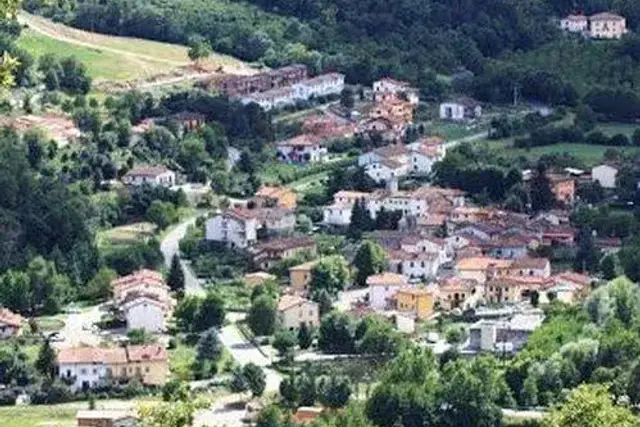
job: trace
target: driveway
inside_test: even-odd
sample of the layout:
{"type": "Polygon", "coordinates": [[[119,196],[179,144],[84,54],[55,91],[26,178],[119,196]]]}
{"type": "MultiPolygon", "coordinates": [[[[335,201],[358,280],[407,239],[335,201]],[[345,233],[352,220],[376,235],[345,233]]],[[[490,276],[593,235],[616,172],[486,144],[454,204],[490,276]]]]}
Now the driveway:
{"type": "Polygon", "coordinates": [[[270,367],[272,363],[271,359],[267,357],[255,346],[244,338],[235,323],[222,328],[220,332],[219,337],[224,346],[228,349],[235,361],[241,365],[252,363],[263,368],[266,375],[266,387],[265,392],[278,392],[282,377],[279,373],[270,367]]]}
{"type": "Polygon", "coordinates": [[[54,342],[54,346],[59,349],[64,348],[76,347],[85,345],[92,346],[98,346],[101,341],[97,328],[92,330],[93,324],[99,322],[103,313],[103,305],[99,305],[77,313],[70,314],[65,320],[65,326],[59,331],[59,335],[63,340],[58,342],[54,342]]]}
{"type": "MultiPolygon", "coordinates": [[[[186,234],[188,227],[194,224],[199,216],[194,216],[183,221],[170,231],[162,241],[160,248],[167,266],[170,267],[173,256],[179,253],[179,242],[186,234]]],[[[185,261],[181,261],[184,273],[185,283],[185,291],[189,294],[203,294],[204,290],[202,283],[195,275],[192,271],[189,265],[185,261]]]]}

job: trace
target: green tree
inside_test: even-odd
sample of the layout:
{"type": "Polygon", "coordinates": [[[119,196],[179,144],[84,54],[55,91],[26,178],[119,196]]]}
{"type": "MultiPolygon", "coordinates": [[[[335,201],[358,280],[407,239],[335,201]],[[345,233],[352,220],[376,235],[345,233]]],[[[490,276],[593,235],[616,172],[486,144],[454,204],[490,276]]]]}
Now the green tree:
{"type": "Polygon", "coordinates": [[[323,405],[332,409],[337,409],[345,407],[349,402],[352,392],[351,386],[348,379],[345,377],[340,377],[332,376],[328,378],[322,378],[319,382],[319,397],[320,401],[323,405]]]}
{"type": "Polygon", "coordinates": [[[213,52],[213,50],[210,44],[207,40],[200,36],[196,36],[189,39],[189,44],[188,55],[191,60],[197,62],[202,59],[209,57],[213,52]]]}
{"type": "Polygon", "coordinates": [[[380,245],[367,239],[359,248],[357,252],[353,263],[357,270],[355,282],[359,286],[366,287],[366,279],[371,275],[380,273],[386,269],[387,265],[386,252],[380,245]]]}
{"type": "Polygon", "coordinates": [[[570,393],[565,403],[561,406],[551,411],[542,421],[542,427],[598,427],[605,426],[628,427],[638,427],[640,423],[629,409],[614,404],[605,387],[597,385],[581,385],[570,393]]]}
{"type": "Polygon", "coordinates": [[[340,104],[343,108],[347,109],[351,109],[354,107],[355,103],[354,95],[352,90],[348,88],[344,88],[346,89],[343,89],[340,95],[340,104]]]}
{"type": "Polygon", "coordinates": [[[230,390],[234,393],[242,393],[249,390],[249,385],[243,373],[242,368],[238,367],[232,372],[231,379],[229,386],[230,390]]]}
{"type": "Polygon", "coordinates": [[[272,346],[277,350],[280,357],[288,361],[292,361],[293,359],[295,348],[297,341],[296,336],[293,332],[286,329],[279,329],[274,335],[272,343],[272,346]]]}
{"type": "Polygon", "coordinates": [[[109,298],[111,291],[111,282],[117,278],[117,273],[113,270],[103,266],[88,283],[84,291],[86,297],[95,300],[99,300],[109,298]]]}
{"type": "Polygon", "coordinates": [[[166,229],[169,225],[177,219],[176,216],[175,209],[171,203],[163,202],[159,200],[154,200],[149,207],[146,213],[146,219],[156,225],[162,230],[166,229]]]}
{"type": "Polygon", "coordinates": [[[340,256],[330,256],[322,259],[316,264],[312,271],[312,277],[309,284],[312,294],[325,289],[332,297],[336,297],[339,292],[343,290],[350,280],[350,274],[349,267],[345,259],[340,256]]]}
{"type": "Polygon", "coordinates": [[[223,346],[219,338],[217,330],[215,328],[211,328],[204,332],[199,338],[196,350],[198,359],[202,359],[217,362],[221,357],[223,353],[223,346]]]}
{"type": "Polygon", "coordinates": [[[268,295],[262,295],[254,300],[251,305],[247,318],[247,322],[253,333],[259,336],[270,335],[274,333],[277,318],[276,301],[268,295]]]}
{"type": "Polygon", "coordinates": [[[367,211],[365,200],[361,199],[362,200],[356,200],[352,208],[351,219],[347,233],[349,237],[359,239],[363,232],[374,230],[374,222],[368,210],[367,211]]]}
{"type": "Polygon", "coordinates": [[[355,352],[355,334],[354,327],[349,317],[343,313],[333,312],[323,317],[319,330],[318,347],[324,352],[330,354],[349,354],[355,352]]]}
{"type": "Polygon", "coordinates": [[[298,330],[297,339],[298,344],[302,350],[306,350],[312,345],[313,341],[313,332],[312,328],[307,325],[307,323],[303,323],[298,330]]]}
{"type": "Polygon", "coordinates": [[[251,392],[253,396],[257,397],[262,395],[266,387],[266,376],[262,368],[252,363],[249,363],[242,368],[242,374],[246,380],[248,387],[251,392]]]}
{"type": "Polygon", "coordinates": [[[201,298],[193,295],[187,295],[178,302],[174,315],[176,319],[177,326],[182,330],[187,332],[195,330],[196,321],[202,302],[201,298]]]}
{"type": "Polygon", "coordinates": [[[223,298],[215,292],[208,292],[204,299],[202,300],[194,321],[197,331],[203,331],[213,327],[219,327],[223,325],[226,314],[225,305],[223,298]]]}
{"type": "Polygon", "coordinates": [[[616,277],[616,273],[615,260],[613,255],[609,254],[604,257],[603,258],[600,264],[600,268],[602,272],[604,280],[611,280],[616,277]]]}
{"type": "Polygon", "coordinates": [[[551,190],[551,186],[550,181],[546,174],[546,166],[541,162],[540,162],[532,180],[531,181],[531,197],[532,209],[535,211],[543,211],[552,208],[555,203],[555,197],[551,190]]]}
{"type": "Polygon", "coordinates": [[[588,228],[583,227],[578,234],[578,248],[574,262],[574,270],[581,272],[588,271],[589,273],[593,273],[597,272],[600,266],[599,262],[600,260],[600,252],[595,246],[591,232],[588,228]]]}
{"type": "Polygon", "coordinates": [[[38,370],[43,377],[49,381],[53,381],[55,377],[56,361],[57,356],[55,351],[51,345],[50,341],[46,339],[41,346],[35,364],[36,369],[38,370]]]}
{"type": "Polygon", "coordinates": [[[299,404],[302,406],[314,406],[317,398],[317,386],[315,378],[309,373],[305,373],[299,376],[296,383],[300,398],[299,404]]]}
{"type": "Polygon", "coordinates": [[[180,257],[175,253],[172,258],[169,273],[167,279],[167,283],[172,291],[177,292],[183,292],[185,288],[185,278],[183,269],[181,264],[180,257]]]}
{"type": "Polygon", "coordinates": [[[361,323],[356,333],[356,337],[360,338],[358,344],[358,351],[363,354],[383,356],[390,358],[396,354],[399,349],[401,338],[398,332],[396,332],[390,322],[377,316],[367,316],[361,323]]]}

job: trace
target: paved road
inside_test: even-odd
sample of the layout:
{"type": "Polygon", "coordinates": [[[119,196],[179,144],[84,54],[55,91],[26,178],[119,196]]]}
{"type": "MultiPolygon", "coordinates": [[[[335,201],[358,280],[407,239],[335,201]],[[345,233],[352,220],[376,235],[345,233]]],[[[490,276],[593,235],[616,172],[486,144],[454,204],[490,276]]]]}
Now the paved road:
{"type": "Polygon", "coordinates": [[[253,363],[263,368],[266,375],[266,392],[277,392],[282,378],[281,374],[269,367],[272,363],[271,359],[262,354],[253,344],[245,340],[244,336],[240,332],[235,322],[222,328],[219,336],[222,343],[229,351],[233,357],[241,366],[249,363],[253,363]]]}
{"type": "MultiPolygon", "coordinates": [[[[163,253],[165,264],[169,267],[172,259],[175,254],[179,253],[179,242],[185,235],[189,226],[195,224],[197,216],[186,219],[168,233],[161,243],[161,252],[163,253]]],[[[185,278],[185,289],[187,294],[200,294],[204,293],[202,283],[194,274],[188,264],[184,261],[182,261],[182,265],[185,278]]]]}
{"type": "Polygon", "coordinates": [[[92,346],[97,346],[101,343],[101,338],[96,331],[91,330],[92,326],[100,320],[103,313],[101,305],[76,313],[70,314],[65,320],[65,326],[60,330],[59,335],[63,340],[59,342],[55,342],[54,345],[57,349],[66,348],[77,347],[85,345],[92,346]]]}

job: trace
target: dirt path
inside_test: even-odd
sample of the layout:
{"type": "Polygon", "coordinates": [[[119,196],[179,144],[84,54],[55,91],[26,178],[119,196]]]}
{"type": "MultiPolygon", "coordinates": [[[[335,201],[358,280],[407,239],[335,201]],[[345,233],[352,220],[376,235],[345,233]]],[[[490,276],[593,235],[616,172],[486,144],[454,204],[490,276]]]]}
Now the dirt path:
{"type": "Polygon", "coordinates": [[[18,17],[19,22],[26,25],[35,32],[54,39],[60,41],[101,51],[109,52],[135,59],[160,63],[177,67],[186,65],[189,61],[175,61],[148,55],[141,54],[106,46],[88,41],[79,40],[80,37],[88,39],[97,36],[119,38],[116,36],[99,35],[65,26],[21,11],[18,17]],[[78,38],[65,35],[65,33],[77,34],[78,38]]]}

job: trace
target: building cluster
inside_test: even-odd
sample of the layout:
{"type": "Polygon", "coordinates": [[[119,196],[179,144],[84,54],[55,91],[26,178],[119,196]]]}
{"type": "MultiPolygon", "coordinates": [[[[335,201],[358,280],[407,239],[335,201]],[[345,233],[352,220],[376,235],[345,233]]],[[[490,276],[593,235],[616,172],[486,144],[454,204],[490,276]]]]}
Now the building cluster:
{"type": "MultiPolygon", "coordinates": [[[[380,138],[386,142],[396,142],[401,140],[405,134],[407,129],[413,122],[414,111],[416,105],[415,98],[410,98],[415,101],[413,102],[405,96],[405,92],[390,90],[382,91],[381,89],[374,93],[373,102],[364,118],[357,123],[356,134],[365,138],[380,138]]],[[[379,82],[374,82],[374,88],[381,83],[379,82]]]]}
{"type": "Polygon", "coordinates": [[[363,203],[370,215],[374,220],[381,209],[390,212],[399,211],[402,216],[402,223],[408,226],[432,226],[432,215],[441,220],[436,226],[441,225],[448,213],[452,211],[455,207],[464,206],[465,202],[463,192],[455,189],[448,189],[436,187],[423,187],[410,191],[397,190],[397,179],[390,179],[387,183],[387,189],[379,189],[372,192],[340,191],[334,194],[334,199],[332,204],[323,208],[323,223],[328,226],[339,227],[347,227],[351,222],[353,209],[356,203],[363,203]]]}
{"type": "Polygon", "coordinates": [[[360,155],[358,159],[358,165],[365,168],[365,173],[377,183],[386,183],[392,180],[412,174],[423,175],[430,175],[434,164],[444,158],[446,151],[445,142],[441,139],[436,137],[422,138],[414,143],[406,144],[391,144],[360,155]]]}
{"type": "Polygon", "coordinates": [[[159,272],[148,270],[139,270],[129,275],[118,278],[111,283],[113,297],[112,301],[113,306],[124,319],[129,330],[140,329],[152,333],[159,333],[165,331],[165,321],[172,316],[174,302],[170,295],[170,290],[163,277],[159,272]]]}
{"type": "Polygon", "coordinates": [[[560,20],[560,26],[562,30],[573,33],[578,33],[590,38],[599,39],[618,39],[627,33],[626,20],[624,17],[610,12],[604,12],[588,16],[580,14],[568,16],[560,20]]]}
{"type": "Polygon", "coordinates": [[[338,95],[344,88],[344,75],[337,73],[329,73],[309,78],[307,67],[301,63],[292,65],[249,76],[234,76],[223,79],[214,84],[219,92],[230,97],[238,98],[244,104],[256,103],[266,110],[294,105],[298,102],[331,95],[338,95]]]}
{"type": "Polygon", "coordinates": [[[63,349],[57,353],[57,369],[59,378],[70,384],[74,390],[84,390],[102,386],[114,381],[137,380],[144,385],[159,386],[164,384],[167,380],[169,372],[167,350],[161,345],[142,345],[138,346],[116,347],[79,347],[63,349]]]}

